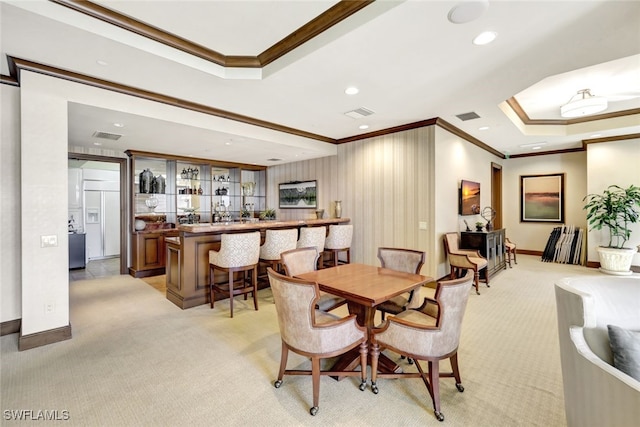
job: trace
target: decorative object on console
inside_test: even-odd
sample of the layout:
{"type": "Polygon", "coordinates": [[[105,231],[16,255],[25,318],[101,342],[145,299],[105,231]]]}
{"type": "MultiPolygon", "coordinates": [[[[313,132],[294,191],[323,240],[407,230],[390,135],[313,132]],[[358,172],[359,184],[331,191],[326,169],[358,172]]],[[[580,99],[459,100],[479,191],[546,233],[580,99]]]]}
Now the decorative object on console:
{"type": "Polygon", "coordinates": [[[318,219],[322,219],[324,215],[324,209],[318,209],[314,212],[316,213],[316,218],[318,219]]]}
{"type": "Polygon", "coordinates": [[[464,180],[462,180],[459,192],[459,215],[474,215],[480,213],[480,183],[464,180]]]}
{"type": "Polygon", "coordinates": [[[486,230],[489,231],[493,230],[493,220],[494,220],[496,216],[496,212],[492,207],[488,206],[483,209],[481,214],[482,218],[486,220],[487,222],[486,226],[486,230]]]}
{"type": "Polygon", "coordinates": [[[466,231],[471,231],[471,229],[467,221],[466,220],[465,218],[464,220],[463,220],[466,226],[466,231]]]}
{"type": "Polygon", "coordinates": [[[275,209],[269,208],[267,208],[267,209],[259,213],[259,218],[265,220],[274,220],[276,217],[276,213],[275,209]]]}
{"type": "Polygon", "coordinates": [[[159,202],[158,198],[154,195],[153,195],[146,200],[145,199],[145,204],[149,210],[150,212],[154,213],[159,203],[159,202]]]}
{"type": "Polygon", "coordinates": [[[136,231],[141,231],[145,229],[146,225],[145,221],[140,219],[136,219],[134,223],[134,227],[136,231]]]}
{"type": "Polygon", "coordinates": [[[521,222],[539,222],[564,223],[564,173],[557,174],[537,175],[520,176],[521,222]]]}
{"type": "Polygon", "coordinates": [[[317,180],[312,181],[298,181],[279,184],[279,208],[302,208],[317,209],[317,180]]]}
{"type": "Polygon", "coordinates": [[[484,223],[483,223],[479,221],[475,223],[476,229],[476,231],[482,231],[483,229],[484,223]]]}

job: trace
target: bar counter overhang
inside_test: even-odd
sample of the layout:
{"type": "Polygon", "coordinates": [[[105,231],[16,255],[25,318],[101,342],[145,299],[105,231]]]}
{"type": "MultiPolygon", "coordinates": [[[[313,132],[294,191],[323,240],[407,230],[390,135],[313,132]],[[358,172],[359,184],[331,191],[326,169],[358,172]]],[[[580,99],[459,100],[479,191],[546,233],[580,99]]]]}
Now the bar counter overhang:
{"type": "Polygon", "coordinates": [[[350,218],[334,218],[330,219],[284,220],[275,220],[251,222],[204,224],[182,224],[177,227],[179,233],[177,237],[165,237],[166,251],[166,298],[182,309],[209,303],[209,250],[219,250],[220,246],[221,235],[227,233],[239,233],[255,231],[260,231],[263,243],[266,229],[286,229],[316,226],[322,226],[327,227],[332,224],[348,223],[350,218]]]}

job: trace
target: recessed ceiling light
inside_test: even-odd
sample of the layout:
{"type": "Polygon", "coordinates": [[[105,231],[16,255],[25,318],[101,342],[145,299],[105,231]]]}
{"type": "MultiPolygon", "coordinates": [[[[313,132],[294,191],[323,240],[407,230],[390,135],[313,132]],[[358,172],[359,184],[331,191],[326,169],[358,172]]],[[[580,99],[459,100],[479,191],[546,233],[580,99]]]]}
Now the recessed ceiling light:
{"type": "Polygon", "coordinates": [[[591,138],[594,138],[602,136],[602,134],[595,134],[591,135],[591,138]]]}
{"type": "Polygon", "coordinates": [[[107,66],[108,64],[109,63],[103,60],[98,60],[95,62],[99,65],[103,66],[107,66]]]}
{"type": "Polygon", "coordinates": [[[93,145],[97,146],[101,146],[103,144],[99,142],[94,142],[93,145]]]}
{"type": "Polygon", "coordinates": [[[449,12],[448,17],[449,21],[455,24],[460,24],[470,22],[478,18],[488,9],[489,5],[488,0],[476,0],[474,1],[465,1],[453,7],[449,12]]]}
{"type": "Polygon", "coordinates": [[[482,131],[487,130],[491,128],[488,126],[483,126],[478,129],[482,131]]]}
{"type": "Polygon", "coordinates": [[[345,94],[352,95],[358,94],[359,90],[357,87],[352,87],[354,86],[350,87],[347,87],[345,90],[345,94]]]}
{"type": "Polygon", "coordinates": [[[542,148],[541,146],[536,146],[532,147],[532,150],[538,150],[542,148]]]}
{"type": "Polygon", "coordinates": [[[359,128],[359,129],[364,130],[369,128],[369,125],[363,124],[364,125],[360,125],[359,128]]]}
{"type": "Polygon", "coordinates": [[[497,36],[497,32],[491,31],[486,31],[476,36],[473,40],[473,44],[478,45],[485,45],[490,43],[495,40],[497,36]]]}
{"type": "Polygon", "coordinates": [[[225,142],[225,145],[229,146],[233,144],[230,142],[225,142]]]}
{"type": "Polygon", "coordinates": [[[123,123],[113,123],[113,126],[121,128],[125,126],[123,123]]]}

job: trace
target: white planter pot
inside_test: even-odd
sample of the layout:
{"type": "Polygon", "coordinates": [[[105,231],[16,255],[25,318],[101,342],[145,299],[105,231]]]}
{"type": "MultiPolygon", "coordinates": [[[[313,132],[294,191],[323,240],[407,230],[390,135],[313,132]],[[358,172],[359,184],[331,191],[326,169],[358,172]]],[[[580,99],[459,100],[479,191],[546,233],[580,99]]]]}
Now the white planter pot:
{"type": "Polygon", "coordinates": [[[615,275],[628,275],[632,274],[630,268],[633,257],[636,252],[636,248],[625,248],[621,249],[604,247],[597,247],[601,266],[600,269],[603,273],[615,275]]]}

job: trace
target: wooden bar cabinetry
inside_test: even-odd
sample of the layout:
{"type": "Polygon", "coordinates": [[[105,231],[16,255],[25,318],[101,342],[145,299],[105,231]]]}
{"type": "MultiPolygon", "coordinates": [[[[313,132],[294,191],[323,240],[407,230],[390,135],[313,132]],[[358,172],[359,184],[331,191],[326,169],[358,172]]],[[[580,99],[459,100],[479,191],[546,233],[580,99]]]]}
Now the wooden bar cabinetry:
{"type": "Polygon", "coordinates": [[[461,249],[472,249],[479,250],[482,255],[488,260],[487,272],[490,277],[496,274],[506,268],[505,245],[505,229],[499,229],[485,232],[461,232],[461,240],[460,245],[461,249]]]}

